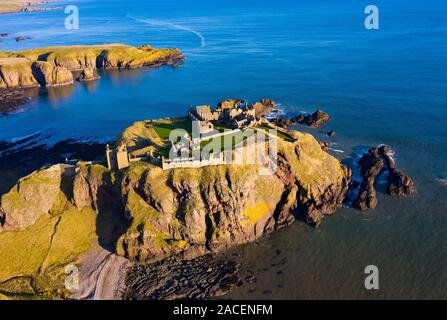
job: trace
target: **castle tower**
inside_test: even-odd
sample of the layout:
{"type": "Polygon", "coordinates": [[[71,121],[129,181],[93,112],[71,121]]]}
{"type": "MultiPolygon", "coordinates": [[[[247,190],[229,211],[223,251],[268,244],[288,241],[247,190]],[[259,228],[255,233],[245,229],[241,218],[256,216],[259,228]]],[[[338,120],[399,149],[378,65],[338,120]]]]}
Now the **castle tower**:
{"type": "Polygon", "coordinates": [[[106,155],[108,168],[111,170],[116,170],[116,169],[120,170],[129,167],[130,163],[128,154],[127,147],[125,144],[121,144],[116,150],[112,150],[108,144],[106,147],[106,155]]]}

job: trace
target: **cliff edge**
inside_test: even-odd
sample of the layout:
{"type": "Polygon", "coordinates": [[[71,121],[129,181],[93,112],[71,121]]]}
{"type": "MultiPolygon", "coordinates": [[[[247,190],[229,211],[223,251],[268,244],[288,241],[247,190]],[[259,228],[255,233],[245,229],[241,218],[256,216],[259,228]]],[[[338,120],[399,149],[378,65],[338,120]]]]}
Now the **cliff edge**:
{"type": "Polygon", "coordinates": [[[147,45],[136,47],[120,44],[109,44],[109,45],[75,46],[52,47],[10,52],[0,52],[0,89],[4,89],[57,86],[73,84],[73,77],[72,72],[94,69],[115,69],[149,67],[157,67],[163,65],[177,66],[183,59],[183,54],[177,49],[157,49],[147,45]]]}
{"type": "MultiPolygon", "coordinates": [[[[319,225],[324,216],[331,214],[341,207],[348,188],[351,172],[336,159],[323,151],[313,136],[295,131],[290,131],[293,141],[281,140],[278,145],[278,168],[272,175],[259,175],[258,165],[222,165],[199,168],[183,168],[164,170],[157,166],[144,161],[132,163],[130,167],[120,171],[112,171],[101,165],[79,164],[75,169],[61,165],[41,169],[22,179],[0,199],[1,242],[0,255],[5,258],[0,261],[0,292],[13,297],[18,294],[44,295],[66,297],[71,294],[63,286],[63,268],[68,264],[82,265],[82,255],[98,245],[133,261],[153,262],[177,254],[189,257],[222,250],[231,246],[251,241],[301,218],[314,225],[319,225]]],[[[148,139],[151,145],[160,145],[160,137],[140,121],[127,129],[117,140],[127,142],[135,151],[148,145],[138,145],[138,137],[148,139]]]]}

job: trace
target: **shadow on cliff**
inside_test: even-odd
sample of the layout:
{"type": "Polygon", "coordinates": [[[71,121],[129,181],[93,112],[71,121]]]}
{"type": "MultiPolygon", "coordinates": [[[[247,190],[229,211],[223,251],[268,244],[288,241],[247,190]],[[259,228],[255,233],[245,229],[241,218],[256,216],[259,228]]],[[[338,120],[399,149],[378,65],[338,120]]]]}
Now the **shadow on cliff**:
{"type": "MultiPolygon", "coordinates": [[[[113,184],[110,172],[106,172],[101,175],[101,184],[94,186],[89,184],[88,191],[91,201],[91,205],[96,213],[95,230],[98,240],[99,245],[106,250],[116,254],[116,246],[119,239],[127,230],[129,226],[129,222],[125,217],[125,211],[121,199],[118,188],[113,184]]],[[[73,199],[74,185],[75,176],[69,176],[62,179],[60,189],[68,199],[73,199]]]]}
{"type": "Polygon", "coordinates": [[[98,214],[96,221],[96,232],[100,246],[105,249],[114,253],[116,252],[116,246],[119,239],[127,230],[130,225],[130,221],[125,218],[125,209],[123,205],[120,193],[118,189],[112,181],[110,173],[105,173],[103,176],[103,184],[98,188],[97,192],[96,209],[98,214]]]}

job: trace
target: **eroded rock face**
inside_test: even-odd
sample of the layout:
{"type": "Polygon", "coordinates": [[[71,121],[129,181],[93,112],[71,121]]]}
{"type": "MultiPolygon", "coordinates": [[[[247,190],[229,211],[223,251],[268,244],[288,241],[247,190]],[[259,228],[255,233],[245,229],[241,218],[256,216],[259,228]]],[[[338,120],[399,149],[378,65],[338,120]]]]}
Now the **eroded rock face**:
{"type": "Polygon", "coordinates": [[[73,84],[73,76],[71,72],[67,69],[63,67],[58,67],[50,64],[46,62],[34,62],[32,65],[32,72],[35,78],[41,86],[46,87],[69,85],[73,84]]]}
{"type": "Polygon", "coordinates": [[[0,88],[21,88],[64,85],[73,83],[73,77],[69,71],[85,70],[85,76],[80,80],[97,78],[93,69],[100,68],[108,69],[135,68],[146,66],[155,67],[163,65],[178,66],[184,58],[181,52],[177,49],[156,49],[149,46],[134,47],[120,44],[85,46],[53,47],[12,52],[0,52],[0,88]]]}
{"type": "Polygon", "coordinates": [[[317,110],[317,111],[310,115],[305,115],[301,114],[293,118],[292,121],[300,124],[304,124],[309,126],[312,127],[320,127],[322,126],[330,120],[330,116],[325,112],[321,110],[317,110]]]}
{"type": "Polygon", "coordinates": [[[395,168],[392,168],[389,170],[388,187],[387,191],[389,195],[394,196],[406,196],[415,192],[415,189],[413,181],[401,171],[395,168]]]}
{"type": "MultiPolygon", "coordinates": [[[[108,243],[116,243],[117,253],[136,261],[155,261],[177,254],[196,256],[212,251],[219,251],[234,245],[252,241],[274,230],[291,224],[298,217],[303,217],[308,223],[318,226],[325,215],[333,214],[342,205],[351,173],[334,158],[322,150],[318,142],[310,135],[297,132],[289,132],[295,142],[281,141],[278,146],[278,168],[273,174],[261,176],[258,165],[226,165],[198,168],[165,170],[145,162],[137,162],[122,172],[113,172],[100,165],[80,164],[74,176],[62,183],[59,172],[46,171],[34,173],[31,177],[50,176],[50,183],[33,183],[28,185],[22,180],[11,192],[2,198],[2,215],[6,214],[6,224],[10,229],[29,226],[39,216],[51,210],[57,202],[57,196],[63,194],[73,207],[79,210],[88,210],[97,214],[97,233],[100,240],[113,231],[108,229],[112,216],[126,219],[118,224],[125,227],[117,237],[116,241],[109,239],[108,243]]],[[[133,139],[133,135],[123,135],[119,139],[133,139]]],[[[57,212],[63,213],[65,208],[61,205],[57,212]]]]}
{"type": "Polygon", "coordinates": [[[265,115],[269,113],[270,111],[276,107],[276,102],[270,99],[262,99],[261,101],[257,102],[253,105],[254,110],[255,108],[256,116],[260,117],[265,115]]]}
{"type": "Polygon", "coordinates": [[[94,81],[100,79],[100,77],[98,73],[96,68],[85,68],[76,80],[81,82],[94,81]]]}
{"type": "Polygon", "coordinates": [[[287,129],[293,124],[293,121],[287,118],[283,117],[284,118],[276,118],[271,120],[270,122],[277,126],[282,128],[287,129]]]}
{"type": "Polygon", "coordinates": [[[40,86],[37,80],[34,76],[32,72],[32,63],[26,59],[19,58],[9,59],[4,59],[0,58],[0,88],[31,88],[40,86]]]}
{"type": "Polygon", "coordinates": [[[361,168],[360,174],[363,179],[359,187],[357,198],[353,201],[353,206],[363,211],[376,208],[378,204],[377,195],[375,187],[375,184],[377,180],[382,174],[387,173],[388,177],[387,193],[392,196],[405,196],[415,192],[414,183],[410,178],[396,168],[394,161],[390,155],[392,150],[386,146],[382,146],[377,148],[372,148],[360,159],[359,164],[361,168]]]}
{"type": "Polygon", "coordinates": [[[239,106],[245,101],[242,99],[225,99],[227,100],[220,101],[217,105],[218,108],[225,109],[239,108],[239,106]]]}
{"type": "Polygon", "coordinates": [[[8,58],[4,59],[0,59],[0,88],[8,89],[13,88],[33,88],[42,86],[47,87],[65,85],[73,84],[73,77],[70,71],[61,67],[57,67],[46,62],[32,62],[23,58],[8,58]]]}
{"type": "Polygon", "coordinates": [[[317,111],[308,117],[307,116],[306,123],[307,125],[313,127],[320,127],[330,120],[330,116],[325,112],[321,110],[317,110],[317,111]]]}
{"type": "Polygon", "coordinates": [[[23,178],[7,193],[2,196],[0,202],[0,212],[2,216],[4,230],[10,230],[23,229],[35,223],[39,217],[45,214],[49,214],[56,202],[58,196],[61,191],[62,173],[59,166],[54,166],[47,169],[43,169],[35,172],[23,178]]]}

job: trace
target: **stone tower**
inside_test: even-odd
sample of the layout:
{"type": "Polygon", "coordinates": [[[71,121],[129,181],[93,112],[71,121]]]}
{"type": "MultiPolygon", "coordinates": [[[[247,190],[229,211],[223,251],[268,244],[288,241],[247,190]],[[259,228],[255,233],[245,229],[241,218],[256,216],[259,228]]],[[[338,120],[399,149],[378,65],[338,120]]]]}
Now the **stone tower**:
{"type": "Polygon", "coordinates": [[[116,150],[111,149],[109,145],[106,146],[106,150],[107,164],[109,169],[113,170],[117,169],[120,170],[129,167],[129,157],[127,149],[127,146],[124,144],[120,144],[116,150]]]}

